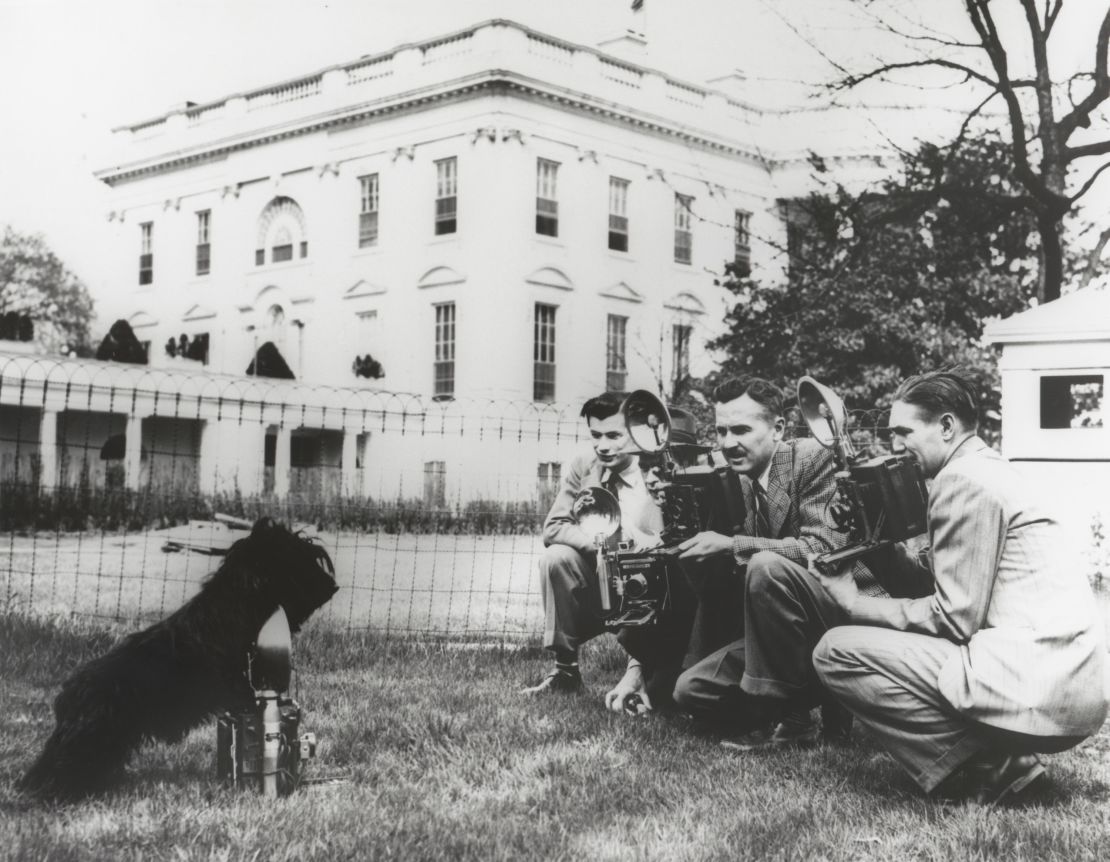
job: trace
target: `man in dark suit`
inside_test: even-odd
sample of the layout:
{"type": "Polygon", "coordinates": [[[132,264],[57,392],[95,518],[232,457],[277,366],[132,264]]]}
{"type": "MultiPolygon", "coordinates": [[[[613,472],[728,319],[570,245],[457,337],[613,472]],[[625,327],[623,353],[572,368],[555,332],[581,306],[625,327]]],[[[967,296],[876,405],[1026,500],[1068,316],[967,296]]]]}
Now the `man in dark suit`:
{"type": "MultiPolygon", "coordinates": [[[[821,584],[807,570],[807,557],[843,547],[847,536],[834,529],[826,511],[835,491],[835,462],[831,453],[812,439],[785,440],[784,395],[777,386],[758,378],[725,381],[714,393],[718,444],[732,469],[741,475],[747,511],[744,530],[733,537],[705,531],[679,545],[680,558],[690,564],[689,571],[700,601],[696,634],[716,649],[680,675],[674,694],[677,704],[698,718],[745,732],[721,744],[741,750],[814,741],[818,726],[810,718],[810,708],[822,703],[825,737],[838,740],[847,736],[849,717],[825,696],[811,664],[811,651],[825,631],[842,620],[827,612],[821,584]],[[720,631],[732,623],[732,639],[722,647],[720,631]],[[697,571],[708,563],[713,568],[703,576],[697,571]]],[[[862,592],[869,595],[886,595],[865,566],[857,565],[853,571],[862,592]]]]}

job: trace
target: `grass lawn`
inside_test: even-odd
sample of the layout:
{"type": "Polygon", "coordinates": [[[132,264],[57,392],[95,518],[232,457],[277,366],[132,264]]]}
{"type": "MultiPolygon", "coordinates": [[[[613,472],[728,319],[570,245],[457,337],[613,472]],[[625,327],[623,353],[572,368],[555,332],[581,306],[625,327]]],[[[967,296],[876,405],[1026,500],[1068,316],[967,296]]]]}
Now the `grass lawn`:
{"type": "Polygon", "coordinates": [[[621,655],[609,637],[588,649],[584,656],[588,695],[527,700],[516,692],[548,665],[538,649],[479,649],[381,640],[373,636],[338,632],[326,621],[315,622],[298,640],[299,697],[321,744],[311,773],[346,778],[338,785],[305,788],[277,803],[220,789],[214,779],[215,726],[208,724],[176,746],[151,745],[134,760],[127,782],[106,799],[58,808],[27,802],[11,788],[53,726],[50,704],[59,680],[72,666],[106,649],[112,633],[0,614],[0,859],[59,860],[540,859],[803,859],[992,859],[1107,859],[1110,837],[1110,729],[1071,752],[1046,759],[1051,780],[1029,805],[995,812],[974,806],[944,806],[924,800],[906,777],[857,730],[850,747],[740,756],[723,753],[712,739],[696,736],[677,715],[631,719],[604,712],[600,696],[621,673],[621,655]]]}

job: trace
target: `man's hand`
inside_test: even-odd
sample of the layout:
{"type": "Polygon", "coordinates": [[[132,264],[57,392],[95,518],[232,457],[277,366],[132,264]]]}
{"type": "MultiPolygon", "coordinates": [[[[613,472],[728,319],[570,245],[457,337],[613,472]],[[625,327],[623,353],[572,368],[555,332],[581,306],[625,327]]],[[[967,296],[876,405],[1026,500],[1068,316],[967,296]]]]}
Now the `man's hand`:
{"type": "Polygon", "coordinates": [[[679,558],[697,561],[724,554],[731,554],[732,548],[732,538],[713,531],[704,531],[680,543],[677,548],[679,558]]]}
{"type": "Polygon", "coordinates": [[[837,572],[830,575],[823,574],[815,567],[813,555],[808,555],[808,569],[811,574],[818,579],[824,589],[832,598],[834,602],[845,614],[850,615],[853,606],[858,596],[858,587],[852,574],[852,563],[842,564],[837,572]]]}
{"type": "Polygon", "coordinates": [[[622,678],[613,689],[605,694],[605,704],[607,709],[619,714],[623,713],[625,699],[630,695],[634,694],[638,695],[643,706],[639,713],[650,711],[652,707],[650,700],[645,690],[642,670],[639,665],[630,665],[622,678]]]}

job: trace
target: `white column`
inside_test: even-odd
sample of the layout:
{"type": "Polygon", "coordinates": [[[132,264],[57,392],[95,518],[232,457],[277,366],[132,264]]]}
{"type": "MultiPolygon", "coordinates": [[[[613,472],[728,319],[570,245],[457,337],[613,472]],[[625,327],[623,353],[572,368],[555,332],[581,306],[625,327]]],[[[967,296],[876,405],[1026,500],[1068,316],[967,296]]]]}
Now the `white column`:
{"type": "Polygon", "coordinates": [[[341,459],[342,493],[343,497],[353,497],[358,493],[356,464],[357,454],[357,432],[347,427],[343,433],[341,459]]]}
{"type": "Polygon", "coordinates": [[[288,495],[290,487],[291,449],[291,429],[281,425],[277,431],[275,455],[274,476],[274,494],[279,497],[284,497],[288,495]]]}
{"type": "Polygon", "coordinates": [[[370,459],[372,434],[369,432],[365,432],[362,436],[361,452],[362,474],[361,489],[361,494],[364,498],[368,498],[372,496],[372,482],[373,472],[370,459]]]}
{"type": "Polygon", "coordinates": [[[44,409],[40,420],[39,437],[40,473],[39,479],[40,487],[49,491],[55,490],[58,480],[57,457],[57,411],[44,409]]]}
{"type": "Polygon", "coordinates": [[[125,454],[124,458],[125,482],[126,487],[136,491],[140,486],[142,427],[142,416],[128,415],[125,436],[125,454]]]}
{"type": "Polygon", "coordinates": [[[218,471],[216,456],[218,450],[216,437],[217,433],[216,420],[207,419],[201,421],[197,459],[197,484],[199,492],[205,494],[214,494],[218,489],[217,477],[218,471]]]}

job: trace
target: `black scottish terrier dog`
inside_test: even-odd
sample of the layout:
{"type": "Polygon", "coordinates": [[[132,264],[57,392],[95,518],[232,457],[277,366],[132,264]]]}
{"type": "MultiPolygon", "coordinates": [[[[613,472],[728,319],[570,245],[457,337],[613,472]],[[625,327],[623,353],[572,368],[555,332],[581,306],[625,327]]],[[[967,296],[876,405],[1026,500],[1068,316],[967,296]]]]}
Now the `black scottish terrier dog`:
{"type": "Polygon", "coordinates": [[[248,536],[233,543],[220,567],[208,577],[198,594],[165,620],[127,637],[108,653],[81,666],[65,682],[54,704],[56,727],[41,754],[20,782],[20,790],[41,798],[63,800],[81,798],[104,790],[120,775],[130,755],[146,740],[177,741],[211,715],[223,710],[240,711],[253,705],[253,693],[246,677],[246,657],[262,625],[280,604],[294,633],[311,614],[330,599],[337,589],[332,562],[324,548],[267,517],[256,522],[248,536]]]}

